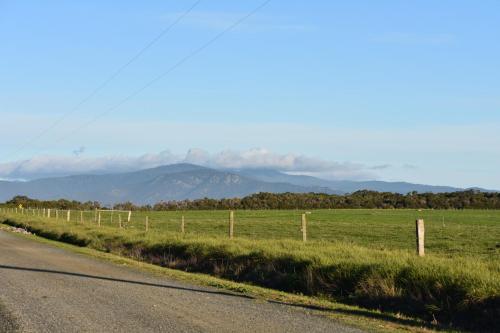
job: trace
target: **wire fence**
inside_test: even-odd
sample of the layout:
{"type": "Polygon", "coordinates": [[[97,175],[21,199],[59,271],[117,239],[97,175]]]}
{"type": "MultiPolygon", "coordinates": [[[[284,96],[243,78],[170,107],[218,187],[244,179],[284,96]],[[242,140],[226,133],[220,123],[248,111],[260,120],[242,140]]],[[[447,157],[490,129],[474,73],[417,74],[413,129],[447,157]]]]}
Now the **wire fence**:
{"type": "Polygon", "coordinates": [[[70,225],[81,225],[90,228],[115,228],[124,232],[160,236],[175,233],[189,237],[240,238],[259,240],[298,240],[308,242],[346,242],[379,249],[415,249],[415,220],[425,219],[425,239],[426,249],[430,252],[443,253],[449,256],[466,254],[479,255],[496,259],[500,259],[500,211],[469,211],[397,210],[345,209],[318,210],[310,212],[294,210],[248,210],[231,212],[218,210],[212,211],[138,211],[92,210],[84,211],[36,208],[0,208],[0,212],[21,216],[41,218],[70,225]]]}

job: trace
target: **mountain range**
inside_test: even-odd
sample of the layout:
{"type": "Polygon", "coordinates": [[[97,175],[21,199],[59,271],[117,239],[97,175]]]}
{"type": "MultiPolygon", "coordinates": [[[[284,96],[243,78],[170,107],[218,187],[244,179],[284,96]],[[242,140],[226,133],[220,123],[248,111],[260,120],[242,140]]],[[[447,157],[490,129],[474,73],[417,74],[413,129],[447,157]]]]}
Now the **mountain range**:
{"type": "Polygon", "coordinates": [[[81,201],[98,201],[106,205],[128,201],[138,204],[153,204],[160,201],[204,198],[205,197],[217,199],[222,198],[241,197],[260,192],[270,192],[274,193],[291,192],[301,193],[314,192],[333,194],[343,194],[365,189],[384,192],[408,193],[413,191],[422,192],[451,192],[464,190],[456,187],[423,185],[403,182],[327,180],[309,176],[297,175],[290,175],[273,169],[246,169],[218,170],[191,164],[182,163],[163,166],[131,172],[106,174],[89,174],[38,179],[24,182],[16,181],[0,181],[0,201],[8,200],[16,195],[24,195],[38,199],[49,200],[62,198],[81,201]]]}

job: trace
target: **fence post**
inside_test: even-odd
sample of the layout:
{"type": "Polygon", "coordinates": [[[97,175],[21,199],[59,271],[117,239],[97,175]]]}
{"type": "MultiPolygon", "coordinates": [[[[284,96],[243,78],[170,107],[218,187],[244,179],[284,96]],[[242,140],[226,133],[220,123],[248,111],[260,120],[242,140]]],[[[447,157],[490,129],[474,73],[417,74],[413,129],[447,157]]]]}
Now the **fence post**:
{"type": "Polygon", "coordinates": [[[94,221],[94,223],[97,223],[97,208],[95,208],[94,221]]]}
{"type": "Polygon", "coordinates": [[[56,219],[57,220],[58,220],[59,212],[58,214],[59,210],[57,208],[56,210],[56,215],[55,213],[56,219]]]}
{"type": "Polygon", "coordinates": [[[121,214],[118,215],[119,225],[120,230],[122,227],[122,225],[121,214]]]}
{"type": "Polygon", "coordinates": [[[97,220],[98,223],[99,228],[101,225],[101,212],[98,212],[98,222],[97,220]]]}
{"type": "Polygon", "coordinates": [[[51,208],[47,209],[47,218],[50,218],[51,216],[51,209],[49,209],[51,208]]]}
{"type": "Polygon", "coordinates": [[[303,242],[306,242],[307,240],[307,223],[306,214],[302,214],[301,224],[302,238],[303,242]]]}
{"type": "Polygon", "coordinates": [[[420,219],[416,220],[416,238],[417,252],[418,256],[425,256],[424,243],[425,229],[424,225],[424,221],[423,219],[420,219]]]}
{"type": "Polygon", "coordinates": [[[182,215],[181,220],[181,233],[184,234],[185,232],[185,220],[184,215],[182,215]]]}
{"type": "Polygon", "coordinates": [[[83,211],[80,211],[80,222],[83,224],[84,223],[83,218],[83,211]]]}
{"type": "Polygon", "coordinates": [[[68,209],[67,214],[67,222],[70,222],[70,209],[68,209]]]}
{"type": "Polygon", "coordinates": [[[233,239],[234,231],[234,211],[231,210],[229,213],[229,238],[232,239],[233,239]]]}
{"type": "Polygon", "coordinates": [[[145,219],[145,232],[148,232],[149,226],[148,220],[148,216],[146,216],[145,219]]]}
{"type": "Polygon", "coordinates": [[[131,217],[132,211],[129,211],[128,213],[127,222],[130,223],[131,219],[131,217]]]}

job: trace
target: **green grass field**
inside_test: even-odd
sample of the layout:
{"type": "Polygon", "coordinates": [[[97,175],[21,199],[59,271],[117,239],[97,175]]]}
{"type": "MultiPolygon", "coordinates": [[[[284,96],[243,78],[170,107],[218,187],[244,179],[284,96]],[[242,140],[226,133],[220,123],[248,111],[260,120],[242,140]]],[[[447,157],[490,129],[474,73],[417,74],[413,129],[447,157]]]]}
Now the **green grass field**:
{"type": "MultiPolygon", "coordinates": [[[[437,254],[448,257],[469,255],[489,260],[500,258],[500,211],[489,210],[401,210],[345,209],[343,210],[313,210],[307,217],[307,235],[309,241],[346,242],[377,249],[392,249],[413,250],[415,246],[415,219],[421,218],[425,219],[426,237],[426,251],[430,254],[437,254]]],[[[145,220],[148,215],[149,232],[158,235],[168,232],[180,232],[182,215],[184,216],[186,236],[203,237],[228,238],[228,211],[171,211],[153,212],[133,212],[130,223],[126,223],[127,213],[101,212],[101,225],[119,228],[119,214],[122,220],[122,227],[126,230],[142,232],[145,228],[145,220]]],[[[282,211],[259,210],[255,211],[235,211],[234,237],[256,240],[285,239],[301,240],[301,211],[282,211]]],[[[95,225],[95,212],[84,212],[83,218],[85,224],[95,225]]],[[[70,214],[71,222],[76,223],[80,222],[80,213],[75,211],[70,214]]],[[[59,216],[60,221],[66,220],[66,213],[60,211],[59,216]]]]}
{"type": "Polygon", "coordinates": [[[71,212],[71,222],[66,221],[67,214],[60,212],[58,219],[16,214],[2,215],[4,223],[28,228],[34,232],[45,237],[115,253],[156,264],[189,271],[208,273],[228,279],[247,282],[282,290],[319,296],[387,311],[399,312],[427,320],[464,327],[493,327],[500,311],[500,211],[474,210],[358,210],[315,210],[308,214],[308,243],[301,242],[301,211],[235,211],[234,240],[228,240],[229,213],[225,211],[209,211],[133,212],[130,223],[126,222],[126,213],[119,213],[101,212],[101,227],[95,221],[95,212],[71,212]],[[426,235],[426,255],[423,259],[415,255],[415,221],[418,217],[425,219],[426,235]],[[182,215],[185,220],[185,234],[180,233],[182,215]],[[149,231],[145,232],[146,215],[148,219],[149,231]]]}

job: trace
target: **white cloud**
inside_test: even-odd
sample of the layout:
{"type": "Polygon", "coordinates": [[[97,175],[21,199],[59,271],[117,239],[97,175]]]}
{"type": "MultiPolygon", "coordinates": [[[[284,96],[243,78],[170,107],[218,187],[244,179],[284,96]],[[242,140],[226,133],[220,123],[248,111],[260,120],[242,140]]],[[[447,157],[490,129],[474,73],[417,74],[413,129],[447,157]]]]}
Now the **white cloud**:
{"type": "Polygon", "coordinates": [[[320,176],[328,178],[357,179],[368,177],[370,174],[366,171],[368,168],[361,164],[351,163],[348,162],[342,163],[324,160],[296,154],[277,154],[266,149],[261,148],[257,148],[241,152],[228,150],[215,154],[209,161],[209,165],[214,167],[235,169],[248,168],[269,168],[296,174],[304,174],[320,176]]]}
{"type": "Polygon", "coordinates": [[[143,169],[176,163],[190,163],[220,169],[266,168],[280,170],[288,173],[314,175],[327,178],[346,179],[364,179],[376,176],[369,172],[370,168],[360,164],[346,162],[342,163],[324,160],[296,154],[278,154],[263,148],[256,148],[243,151],[227,150],[212,154],[201,149],[191,149],[184,155],[174,154],[167,150],[157,153],[145,154],[138,156],[125,156],[121,155],[96,157],[85,157],[81,155],[65,156],[43,155],[24,160],[0,164],[0,177],[7,179],[31,179],[43,177],[88,173],[103,173],[120,172],[143,169]]]}
{"type": "Polygon", "coordinates": [[[158,154],[145,154],[137,157],[121,156],[88,157],[74,156],[64,156],[44,155],[38,156],[25,160],[0,164],[0,177],[12,179],[30,179],[44,177],[97,172],[101,173],[126,171],[152,167],[164,164],[168,164],[176,162],[178,158],[169,152],[165,151],[158,154]]]}
{"type": "MultiPolygon", "coordinates": [[[[316,160],[315,169],[323,162],[342,161],[358,161],[364,164],[359,166],[354,163],[340,163],[329,172],[313,174],[323,177],[357,179],[372,179],[446,185],[461,187],[479,186],[485,188],[500,188],[500,155],[497,150],[500,145],[500,122],[445,125],[418,125],[389,130],[375,125],[369,128],[356,128],[344,127],[326,122],[322,124],[268,123],[185,122],[156,119],[123,119],[116,120],[111,127],[108,122],[95,123],[93,127],[71,136],[62,142],[53,143],[51,139],[67,135],[67,127],[56,128],[53,134],[17,154],[19,160],[49,152],[53,156],[68,155],[67,159],[75,159],[72,152],[76,147],[87,146],[85,153],[78,157],[82,160],[91,156],[107,156],[109,160],[124,159],[136,160],[146,150],[159,152],[168,147],[177,152],[186,152],[191,147],[200,147],[205,150],[192,149],[189,154],[174,154],[174,160],[206,165],[218,154],[210,154],[205,151],[215,152],[231,147],[241,152],[246,152],[252,147],[265,147],[274,152],[291,151],[304,153],[296,156],[295,166],[302,156],[316,160]],[[370,168],[390,163],[390,168],[370,168]]],[[[0,155],[11,156],[10,152],[16,149],[16,143],[23,142],[40,128],[36,126],[47,120],[41,116],[11,113],[3,115],[2,121],[23,126],[6,126],[1,134],[7,139],[0,146],[0,155]]],[[[135,162],[128,162],[129,168],[145,168],[151,165],[148,161],[143,167],[135,162]]],[[[0,169],[4,168],[8,157],[2,157],[0,164],[0,169]]],[[[91,166],[86,167],[71,173],[89,172],[91,166]]],[[[0,171],[0,177],[6,178],[7,173],[0,171]]],[[[14,173],[9,178],[21,178],[14,173]]],[[[150,154],[152,159],[159,154],[150,154]]]]}

